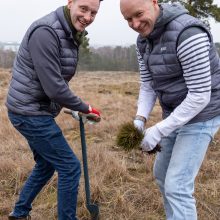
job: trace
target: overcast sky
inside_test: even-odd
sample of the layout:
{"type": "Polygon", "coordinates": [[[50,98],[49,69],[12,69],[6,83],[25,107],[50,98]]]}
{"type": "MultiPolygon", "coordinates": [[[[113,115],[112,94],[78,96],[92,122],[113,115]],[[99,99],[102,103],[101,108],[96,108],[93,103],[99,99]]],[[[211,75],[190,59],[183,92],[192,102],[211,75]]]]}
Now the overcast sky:
{"type": "MultiPolygon", "coordinates": [[[[68,0],[0,0],[0,41],[12,41],[21,42],[23,36],[26,30],[33,21],[56,9],[58,7],[66,4],[68,0]]],[[[128,26],[126,22],[123,18],[120,12],[119,5],[119,0],[104,0],[101,4],[99,12],[97,15],[95,20],[87,29],[89,33],[90,43],[92,45],[125,45],[134,44],[136,40],[137,34],[132,30],[128,26]]],[[[211,31],[214,37],[214,42],[220,42],[220,23],[216,23],[213,21],[211,21],[211,31]]],[[[216,0],[215,3],[220,4],[220,0],[216,0]]]]}

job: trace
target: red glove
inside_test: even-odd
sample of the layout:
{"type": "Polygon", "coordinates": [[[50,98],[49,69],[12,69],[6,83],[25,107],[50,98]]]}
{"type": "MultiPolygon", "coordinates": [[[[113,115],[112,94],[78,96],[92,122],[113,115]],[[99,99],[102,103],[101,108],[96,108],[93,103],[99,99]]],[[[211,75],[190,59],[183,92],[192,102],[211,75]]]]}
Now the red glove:
{"type": "Polygon", "coordinates": [[[98,116],[96,117],[100,117],[100,112],[94,108],[91,107],[91,105],[89,105],[89,109],[87,113],[88,114],[93,114],[98,116]]]}

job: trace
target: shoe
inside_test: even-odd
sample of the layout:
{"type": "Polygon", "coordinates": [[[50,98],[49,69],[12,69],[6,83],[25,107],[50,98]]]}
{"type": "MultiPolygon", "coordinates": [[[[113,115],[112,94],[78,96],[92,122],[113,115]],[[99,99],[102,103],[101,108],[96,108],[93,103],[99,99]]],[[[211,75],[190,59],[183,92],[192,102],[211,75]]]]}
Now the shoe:
{"type": "Polygon", "coordinates": [[[12,215],[14,214],[10,214],[8,217],[8,220],[31,220],[31,216],[29,215],[25,217],[16,217],[12,215]]]}

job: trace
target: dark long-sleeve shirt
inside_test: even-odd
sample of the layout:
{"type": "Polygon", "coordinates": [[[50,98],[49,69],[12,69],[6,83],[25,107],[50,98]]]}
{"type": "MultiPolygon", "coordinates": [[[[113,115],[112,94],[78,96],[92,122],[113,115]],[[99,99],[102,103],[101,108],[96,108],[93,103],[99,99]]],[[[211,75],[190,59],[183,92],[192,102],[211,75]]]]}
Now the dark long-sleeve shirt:
{"type": "Polygon", "coordinates": [[[61,74],[61,69],[59,49],[59,43],[56,34],[53,30],[48,27],[38,27],[33,33],[30,38],[28,45],[34,67],[43,89],[47,96],[53,101],[59,104],[64,107],[74,110],[85,112],[89,111],[88,110],[88,105],[81,101],[81,99],[74,94],[69,88],[62,75],[61,74]]]}

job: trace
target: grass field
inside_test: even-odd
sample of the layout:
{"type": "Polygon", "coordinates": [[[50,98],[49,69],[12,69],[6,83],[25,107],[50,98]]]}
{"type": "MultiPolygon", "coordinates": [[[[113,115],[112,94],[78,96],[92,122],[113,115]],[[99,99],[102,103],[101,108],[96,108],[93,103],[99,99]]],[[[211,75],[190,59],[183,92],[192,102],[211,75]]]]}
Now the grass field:
{"type": "MultiPolygon", "coordinates": [[[[85,124],[88,152],[88,158],[92,199],[100,205],[100,220],[160,220],[165,219],[162,202],[162,199],[152,174],[154,156],[143,156],[139,151],[125,152],[115,145],[116,135],[121,124],[132,120],[136,112],[136,104],[138,93],[138,73],[124,72],[79,72],[70,84],[71,89],[80,97],[102,112],[102,119],[101,123],[94,125],[85,124]]],[[[0,72],[0,220],[6,220],[8,214],[12,209],[14,203],[23,184],[30,172],[34,163],[32,155],[26,142],[16,131],[9,122],[7,116],[7,111],[4,105],[8,84],[10,77],[10,71],[1,69],[0,72]]],[[[197,201],[199,220],[215,220],[220,219],[220,146],[220,133],[218,133],[215,139],[210,145],[209,149],[197,179],[196,184],[195,196],[197,201]]],[[[56,192],[57,176],[55,175],[45,187],[36,199],[33,205],[33,209],[31,214],[33,220],[53,220],[57,219],[56,202],[56,192]]],[[[57,122],[61,127],[69,143],[81,161],[81,149],[79,129],[79,124],[68,115],[61,113],[57,118],[57,122]]],[[[82,175],[79,192],[77,213],[80,220],[86,220],[90,219],[85,206],[84,180],[82,175]]],[[[161,119],[159,106],[157,105],[154,109],[147,126],[152,125],[161,119]]]]}

